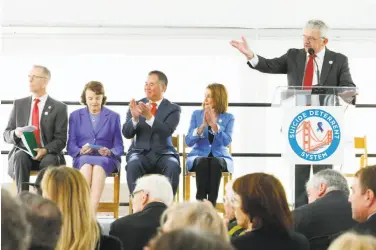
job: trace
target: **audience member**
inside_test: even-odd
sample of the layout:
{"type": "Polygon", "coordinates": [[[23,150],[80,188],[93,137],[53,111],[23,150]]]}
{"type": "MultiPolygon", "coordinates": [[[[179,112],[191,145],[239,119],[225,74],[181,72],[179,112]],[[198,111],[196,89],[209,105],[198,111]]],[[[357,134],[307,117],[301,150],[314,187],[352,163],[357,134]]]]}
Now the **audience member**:
{"type": "Polygon", "coordinates": [[[359,235],[355,233],[351,232],[349,232],[344,234],[339,237],[334,241],[333,242],[328,249],[329,250],[375,250],[376,248],[376,238],[370,235],[359,235]]]}
{"type": "Polygon", "coordinates": [[[119,238],[123,242],[124,250],[142,250],[149,240],[156,234],[159,224],[161,216],[168,206],[170,206],[173,200],[173,194],[171,185],[168,179],[162,175],[153,174],[151,175],[145,175],[137,180],[136,187],[132,195],[132,205],[136,213],[118,219],[111,224],[110,234],[119,238]]]}
{"type": "Polygon", "coordinates": [[[66,163],[62,151],[66,147],[67,133],[67,125],[68,121],[67,114],[67,106],[61,102],[53,99],[46,92],[47,86],[51,78],[51,73],[45,66],[35,65],[32,69],[29,75],[29,85],[32,96],[15,100],[8,124],[3,134],[5,142],[15,145],[8,156],[9,169],[8,170],[9,175],[16,181],[18,193],[24,190],[29,191],[29,186],[25,182],[29,182],[31,170],[39,170],[51,166],[57,166],[66,163]],[[25,126],[35,126],[34,132],[38,147],[30,150],[36,151],[36,156],[32,157],[22,149],[26,150],[28,148],[22,143],[23,130],[25,126]]]}
{"type": "Polygon", "coordinates": [[[16,199],[11,196],[9,192],[5,189],[1,188],[1,250],[25,250],[29,249],[31,237],[31,229],[30,225],[27,220],[26,215],[26,211],[20,202],[16,199]]]}
{"type": "Polygon", "coordinates": [[[104,107],[107,99],[102,82],[92,81],[85,85],[84,89],[81,95],[81,102],[87,106],[71,113],[69,120],[69,134],[67,148],[68,153],[73,159],[73,167],[79,170],[84,176],[89,185],[91,193],[91,200],[94,210],[96,210],[100,200],[104,187],[106,176],[114,172],[118,171],[120,167],[121,157],[124,153],[123,139],[122,139],[120,118],[119,114],[104,107]]]}
{"type": "Polygon", "coordinates": [[[237,224],[237,221],[235,215],[234,203],[235,199],[235,194],[232,188],[233,184],[232,180],[226,184],[226,194],[224,198],[224,207],[225,213],[224,215],[225,223],[227,226],[229,235],[232,239],[240,235],[244,234],[244,228],[243,228],[237,224]]]}
{"type": "Polygon", "coordinates": [[[42,196],[25,191],[19,194],[19,198],[24,205],[27,211],[27,219],[31,226],[31,245],[29,250],[53,250],[56,248],[60,235],[62,223],[62,218],[61,213],[58,207],[51,201],[43,198],[42,196]]]}
{"type": "Polygon", "coordinates": [[[232,240],[233,245],[239,250],[248,249],[252,246],[252,249],[256,249],[302,250],[309,249],[309,245],[308,241],[304,235],[291,231],[292,225],[292,215],[288,205],[284,188],[278,179],[271,175],[263,173],[253,173],[240,177],[234,181],[233,188],[236,194],[235,207],[235,213],[238,224],[247,230],[245,234],[232,240]]]}
{"type": "Polygon", "coordinates": [[[38,174],[34,183],[30,182],[26,182],[23,184],[27,184],[33,187],[33,190],[31,192],[35,193],[41,196],[42,196],[42,193],[41,184],[45,171],[46,173],[47,168],[42,168],[44,169],[40,170],[38,174]]]}
{"type": "Polygon", "coordinates": [[[232,140],[232,135],[234,123],[234,116],[227,112],[228,104],[228,99],[227,90],[223,84],[214,83],[207,86],[205,93],[205,98],[202,105],[202,109],[194,111],[192,115],[190,124],[185,141],[188,146],[193,147],[187,158],[187,171],[196,172],[196,187],[197,185],[196,199],[201,200],[208,199],[215,207],[216,205],[222,172],[233,172],[233,162],[228,148],[232,140]]]}
{"type": "Polygon", "coordinates": [[[351,228],[357,223],[352,219],[351,210],[351,205],[348,201],[349,195],[349,189],[347,181],[343,175],[337,171],[331,169],[328,169],[317,172],[306,184],[309,204],[299,207],[293,211],[293,218],[295,231],[304,234],[310,242],[311,250],[316,249],[326,249],[329,247],[331,239],[342,232],[351,228]]]}
{"type": "Polygon", "coordinates": [[[355,175],[352,186],[352,193],[349,198],[350,203],[351,201],[352,213],[352,218],[360,223],[353,228],[359,233],[364,234],[370,234],[376,237],[376,171],[376,165],[361,168],[355,175]]]}
{"type": "Polygon", "coordinates": [[[76,169],[64,166],[53,168],[49,168],[43,177],[42,184],[43,197],[51,200],[56,203],[62,214],[62,220],[63,224],[60,238],[57,245],[56,250],[91,250],[95,249],[102,250],[119,250],[123,249],[121,242],[117,239],[108,240],[107,237],[101,234],[100,227],[96,221],[94,211],[91,204],[89,187],[83,175],[76,169]]]}
{"type": "Polygon", "coordinates": [[[193,227],[219,235],[222,238],[227,241],[229,240],[229,236],[222,218],[218,214],[214,207],[207,201],[187,202],[175,203],[164,212],[161,219],[161,232],[165,233],[172,230],[184,228],[189,227],[193,227]]]}
{"type": "Polygon", "coordinates": [[[163,72],[157,71],[151,71],[148,76],[144,89],[146,97],[137,102],[133,99],[131,100],[125,123],[122,131],[125,138],[133,140],[126,157],[127,163],[126,167],[127,175],[127,181],[130,193],[133,193],[137,179],[145,174],[156,173],[162,174],[169,178],[173,189],[173,193],[175,194],[179,184],[180,167],[179,156],[172,143],[172,135],[179,123],[181,110],[179,106],[168,101],[164,96],[167,86],[168,81],[166,76],[163,72]]]}
{"type": "Polygon", "coordinates": [[[153,239],[150,243],[150,247],[146,248],[148,250],[233,250],[234,248],[228,242],[218,235],[207,231],[201,230],[197,228],[182,228],[160,235],[153,239]]]}

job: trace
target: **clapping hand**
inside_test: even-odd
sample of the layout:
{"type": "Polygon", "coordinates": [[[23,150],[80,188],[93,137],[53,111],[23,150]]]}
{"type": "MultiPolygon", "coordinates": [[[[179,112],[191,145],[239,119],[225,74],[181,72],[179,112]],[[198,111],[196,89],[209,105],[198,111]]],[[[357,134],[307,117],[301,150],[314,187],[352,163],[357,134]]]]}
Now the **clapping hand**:
{"type": "Polygon", "coordinates": [[[141,115],[145,117],[146,120],[150,120],[151,119],[153,115],[152,116],[151,109],[152,107],[150,103],[146,104],[142,102],[139,102],[138,108],[139,107],[141,111],[141,115]]]}
{"type": "Polygon", "coordinates": [[[132,116],[135,121],[138,121],[140,114],[141,116],[141,111],[135,100],[136,99],[132,99],[130,102],[129,106],[132,116]]]}

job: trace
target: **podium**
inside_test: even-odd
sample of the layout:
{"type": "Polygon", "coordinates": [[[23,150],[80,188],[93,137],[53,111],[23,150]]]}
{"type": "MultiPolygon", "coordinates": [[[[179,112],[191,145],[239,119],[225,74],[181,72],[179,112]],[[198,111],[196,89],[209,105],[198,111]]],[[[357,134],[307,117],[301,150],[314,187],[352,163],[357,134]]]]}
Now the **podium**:
{"type": "Polygon", "coordinates": [[[300,177],[295,175],[295,166],[300,165],[342,165],[344,161],[345,139],[349,131],[346,127],[345,116],[350,107],[355,105],[355,98],[358,91],[356,87],[339,87],[313,86],[305,89],[301,86],[280,86],[275,89],[272,104],[272,108],[277,109],[281,117],[280,135],[283,146],[282,155],[282,160],[286,162],[290,169],[293,182],[291,186],[293,189],[293,205],[296,201],[295,190],[303,190],[300,184],[296,188],[295,183],[304,183],[309,180],[296,179],[300,177]]]}

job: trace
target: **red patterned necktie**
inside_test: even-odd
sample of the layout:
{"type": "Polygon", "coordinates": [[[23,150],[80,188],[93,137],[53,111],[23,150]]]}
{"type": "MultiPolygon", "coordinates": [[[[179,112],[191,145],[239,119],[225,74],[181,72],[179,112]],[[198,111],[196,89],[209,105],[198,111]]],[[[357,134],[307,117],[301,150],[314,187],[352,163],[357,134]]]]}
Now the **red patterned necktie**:
{"type": "Polygon", "coordinates": [[[312,84],[314,71],[314,56],[310,55],[309,58],[306,68],[303,85],[303,89],[306,90],[308,90],[312,88],[312,84]]]}
{"type": "Polygon", "coordinates": [[[152,115],[156,115],[155,114],[157,110],[157,103],[153,103],[155,102],[151,103],[152,106],[151,111],[152,115]]]}
{"type": "Polygon", "coordinates": [[[32,114],[32,125],[36,127],[36,130],[34,132],[36,139],[37,142],[39,147],[41,146],[40,137],[40,133],[39,116],[39,109],[38,104],[40,101],[40,99],[36,99],[33,101],[35,101],[32,114]]]}

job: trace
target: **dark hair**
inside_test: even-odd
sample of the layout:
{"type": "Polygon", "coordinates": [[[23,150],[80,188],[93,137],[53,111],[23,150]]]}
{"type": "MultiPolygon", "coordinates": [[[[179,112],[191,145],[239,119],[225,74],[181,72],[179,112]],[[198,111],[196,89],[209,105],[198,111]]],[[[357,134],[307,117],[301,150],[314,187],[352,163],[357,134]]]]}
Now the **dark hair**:
{"type": "Polygon", "coordinates": [[[157,75],[159,81],[165,84],[167,89],[168,81],[167,77],[163,72],[156,70],[154,70],[148,73],[150,74],[147,75],[151,76],[149,75],[157,75]]]}
{"type": "Polygon", "coordinates": [[[173,230],[169,232],[161,234],[150,241],[150,250],[192,250],[196,249],[215,250],[235,250],[232,246],[218,235],[214,234],[210,232],[201,230],[196,228],[187,228],[183,229],[173,230]]]}
{"type": "Polygon", "coordinates": [[[278,179],[271,175],[263,173],[254,173],[237,178],[233,185],[233,189],[241,198],[241,208],[248,216],[252,224],[252,227],[282,234],[286,234],[292,225],[292,215],[288,205],[284,188],[278,179]]]}
{"type": "Polygon", "coordinates": [[[104,88],[102,83],[97,81],[90,81],[90,82],[86,84],[83,91],[82,90],[81,98],[81,102],[82,104],[87,105],[86,98],[86,90],[88,90],[88,89],[94,92],[95,92],[96,95],[103,95],[103,100],[101,105],[102,107],[105,103],[106,105],[107,98],[105,94],[104,88]]]}
{"type": "MultiPolygon", "coordinates": [[[[227,111],[228,105],[228,94],[226,89],[224,85],[217,83],[212,83],[214,84],[210,84],[206,87],[211,91],[211,98],[215,100],[214,101],[215,107],[214,106],[215,111],[219,114],[225,113],[227,111]]],[[[203,102],[202,107],[205,108],[205,104],[203,102]]]]}
{"type": "Polygon", "coordinates": [[[54,202],[43,198],[42,196],[38,195],[26,191],[19,193],[19,198],[25,206],[27,211],[27,219],[31,225],[32,229],[31,233],[32,237],[31,244],[33,246],[43,246],[52,248],[56,248],[56,246],[60,236],[62,224],[62,216],[60,211],[54,202]]]}
{"type": "Polygon", "coordinates": [[[29,249],[30,238],[30,225],[26,218],[26,210],[18,200],[12,197],[8,191],[2,188],[1,189],[1,250],[24,250],[29,249]]]}
{"type": "Polygon", "coordinates": [[[371,165],[373,166],[369,166],[362,168],[356,172],[355,177],[357,177],[359,180],[360,186],[362,190],[362,192],[364,192],[368,189],[370,189],[376,196],[376,165],[371,165]]]}

